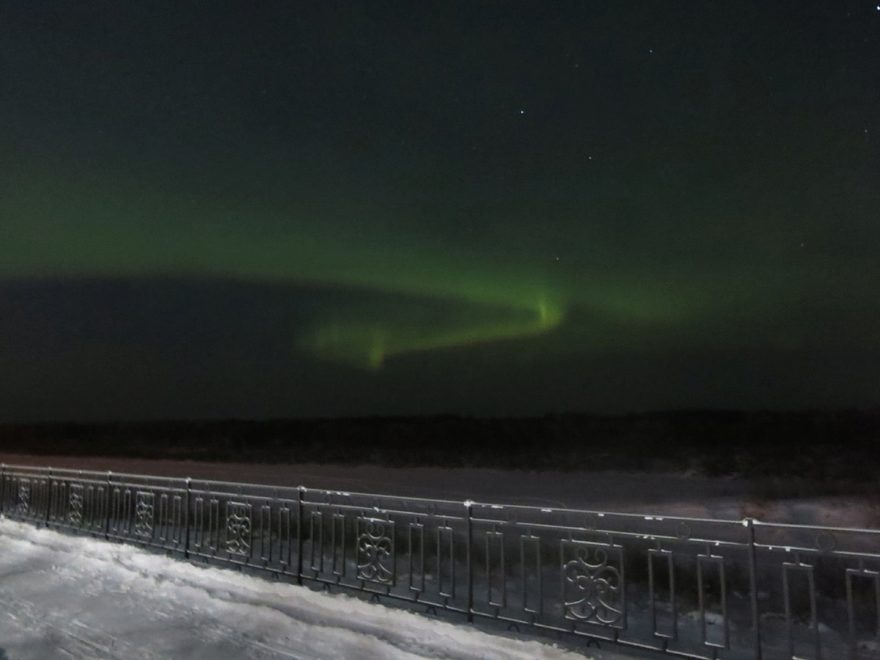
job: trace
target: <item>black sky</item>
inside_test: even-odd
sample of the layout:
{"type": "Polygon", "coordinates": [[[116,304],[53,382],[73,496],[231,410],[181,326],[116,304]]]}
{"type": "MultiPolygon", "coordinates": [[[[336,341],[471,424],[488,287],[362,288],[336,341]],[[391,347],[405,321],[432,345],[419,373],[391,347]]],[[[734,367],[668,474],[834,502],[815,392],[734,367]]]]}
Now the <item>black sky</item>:
{"type": "Polygon", "coordinates": [[[491,414],[698,408],[874,407],[880,404],[880,223],[880,7],[870,2],[321,2],[272,3],[4,2],[0,10],[0,420],[296,416],[449,412],[491,414]]]}

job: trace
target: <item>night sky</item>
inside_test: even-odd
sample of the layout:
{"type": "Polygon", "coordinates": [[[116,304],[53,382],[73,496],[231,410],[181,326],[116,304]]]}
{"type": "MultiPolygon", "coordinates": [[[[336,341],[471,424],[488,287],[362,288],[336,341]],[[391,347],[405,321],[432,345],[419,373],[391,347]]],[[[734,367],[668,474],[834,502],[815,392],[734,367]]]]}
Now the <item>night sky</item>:
{"type": "Polygon", "coordinates": [[[378,2],[22,2],[0,4],[0,421],[446,413],[505,415],[571,411],[608,413],[676,408],[790,408],[880,406],[880,7],[874,2],[378,2]]]}

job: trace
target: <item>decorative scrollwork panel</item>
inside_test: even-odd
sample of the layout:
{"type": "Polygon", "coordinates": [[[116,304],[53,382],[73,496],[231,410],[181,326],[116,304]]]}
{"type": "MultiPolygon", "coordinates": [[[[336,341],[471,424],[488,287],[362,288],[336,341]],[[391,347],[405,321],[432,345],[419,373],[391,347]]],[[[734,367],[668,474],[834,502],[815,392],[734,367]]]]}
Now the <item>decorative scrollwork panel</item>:
{"type": "Polygon", "coordinates": [[[68,507],[68,522],[72,525],[78,526],[82,524],[83,518],[84,499],[83,494],[83,486],[80,484],[71,484],[69,488],[68,507]]]}
{"type": "Polygon", "coordinates": [[[137,491],[135,498],[135,512],[134,535],[145,540],[149,540],[153,538],[154,524],[154,512],[155,508],[154,503],[155,497],[152,492],[142,491],[137,491]]]}
{"type": "Polygon", "coordinates": [[[225,548],[228,554],[244,557],[249,557],[251,552],[251,535],[252,525],[250,504],[229,501],[226,505],[226,537],[225,548]]]}
{"type": "Polygon", "coordinates": [[[389,586],[395,586],[394,525],[393,521],[362,517],[357,520],[358,535],[357,546],[357,578],[363,580],[389,586]]]}
{"type": "Polygon", "coordinates": [[[563,606],[565,618],[569,620],[623,629],[626,623],[624,567],[623,562],[623,548],[619,546],[585,541],[563,540],[561,544],[563,595],[564,601],[563,606]]]}
{"type": "Polygon", "coordinates": [[[16,509],[17,516],[27,516],[30,510],[31,492],[31,485],[29,480],[25,479],[19,479],[16,509]]]}

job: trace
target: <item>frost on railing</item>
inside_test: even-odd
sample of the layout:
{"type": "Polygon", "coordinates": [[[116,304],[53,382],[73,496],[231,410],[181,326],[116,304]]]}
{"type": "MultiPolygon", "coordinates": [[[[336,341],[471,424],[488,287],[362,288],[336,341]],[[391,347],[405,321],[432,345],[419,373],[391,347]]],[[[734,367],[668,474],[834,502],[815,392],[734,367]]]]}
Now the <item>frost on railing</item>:
{"type": "Polygon", "coordinates": [[[2,465],[0,472],[0,512],[6,517],[151,548],[199,561],[265,571],[296,582],[362,592],[388,603],[401,600],[436,614],[443,611],[516,630],[523,634],[558,634],[585,641],[605,640],[640,649],[693,658],[880,658],[880,531],[765,523],[755,520],[719,520],[454,501],[129,474],[2,465]]]}

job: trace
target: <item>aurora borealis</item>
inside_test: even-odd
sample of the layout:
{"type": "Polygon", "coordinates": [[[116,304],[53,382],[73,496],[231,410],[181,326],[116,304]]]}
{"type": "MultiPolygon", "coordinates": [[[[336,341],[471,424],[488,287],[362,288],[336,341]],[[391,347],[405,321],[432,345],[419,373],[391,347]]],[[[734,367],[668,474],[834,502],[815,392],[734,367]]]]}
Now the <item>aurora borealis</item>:
{"type": "Polygon", "coordinates": [[[852,407],[880,405],[880,222],[880,12],[871,3],[492,3],[229,3],[210,7],[155,3],[9,3],[0,6],[0,413],[3,419],[327,415],[445,412],[504,414],[714,407],[852,407]]]}

